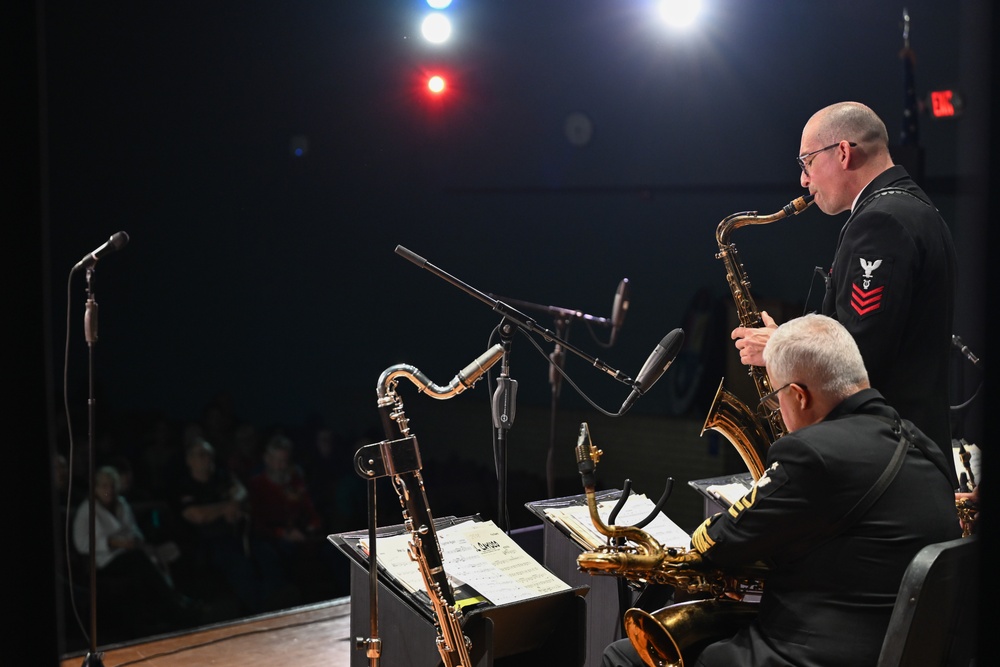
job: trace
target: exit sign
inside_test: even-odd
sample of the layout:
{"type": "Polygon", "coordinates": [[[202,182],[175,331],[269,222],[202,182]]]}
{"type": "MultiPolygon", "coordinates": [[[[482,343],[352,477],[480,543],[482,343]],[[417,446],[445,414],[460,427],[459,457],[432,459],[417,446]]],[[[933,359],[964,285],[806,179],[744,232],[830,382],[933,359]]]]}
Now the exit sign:
{"type": "Polygon", "coordinates": [[[953,118],[961,115],[963,109],[962,100],[957,91],[948,89],[944,90],[932,91],[929,95],[930,102],[928,106],[931,116],[935,118],[953,118]]]}

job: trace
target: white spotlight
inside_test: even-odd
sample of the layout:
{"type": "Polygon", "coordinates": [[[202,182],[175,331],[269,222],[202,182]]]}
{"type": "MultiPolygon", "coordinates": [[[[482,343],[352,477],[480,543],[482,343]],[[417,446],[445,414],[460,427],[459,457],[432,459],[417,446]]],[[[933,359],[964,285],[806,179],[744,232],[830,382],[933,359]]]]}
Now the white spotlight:
{"type": "Polygon", "coordinates": [[[660,0],[659,6],[661,15],[667,23],[676,27],[686,27],[691,25],[695,20],[701,9],[701,0],[660,0]]]}
{"type": "Polygon", "coordinates": [[[451,4],[451,0],[427,0],[427,4],[434,9],[445,9],[451,4]]]}
{"type": "Polygon", "coordinates": [[[442,43],[450,37],[451,31],[451,23],[445,15],[438,13],[432,13],[427,16],[422,23],[421,27],[421,31],[425,39],[434,43],[442,43]]]}

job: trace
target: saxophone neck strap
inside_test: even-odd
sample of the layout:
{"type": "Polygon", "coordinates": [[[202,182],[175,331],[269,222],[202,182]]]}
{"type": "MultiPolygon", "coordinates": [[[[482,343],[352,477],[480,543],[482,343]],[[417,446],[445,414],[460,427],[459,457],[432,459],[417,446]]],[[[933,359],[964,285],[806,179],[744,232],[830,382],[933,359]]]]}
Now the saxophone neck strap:
{"type": "Polygon", "coordinates": [[[833,527],[830,535],[836,535],[841,533],[869,509],[878,499],[893,480],[902,466],[908,446],[914,439],[909,430],[899,418],[893,419],[886,417],[871,415],[875,418],[890,424],[894,432],[899,435],[899,440],[893,454],[886,467],[873,485],[865,494],[833,527]]]}
{"type": "Polygon", "coordinates": [[[878,415],[867,415],[888,423],[899,436],[897,445],[887,465],[875,482],[850,510],[828,529],[803,540],[796,547],[786,550],[783,561],[788,562],[795,560],[840,535],[864,514],[878,499],[894,479],[902,466],[909,444],[915,440],[906,425],[898,418],[891,418],[878,415]]]}
{"type": "Polygon", "coordinates": [[[854,209],[852,214],[859,212],[870,203],[879,197],[891,195],[902,195],[910,197],[919,201],[930,208],[934,208],[931,203],[909,191],[898,187],[885,187],[874,191],[863,199],[854,209]]]}

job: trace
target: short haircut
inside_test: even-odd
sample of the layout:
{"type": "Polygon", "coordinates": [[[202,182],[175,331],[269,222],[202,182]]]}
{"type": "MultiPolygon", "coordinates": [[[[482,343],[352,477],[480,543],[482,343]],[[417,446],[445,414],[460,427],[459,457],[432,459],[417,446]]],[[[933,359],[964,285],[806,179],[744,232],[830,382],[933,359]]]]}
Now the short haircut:
{"type": "Polygon", "coordinates": [[[868,381],[867,371],[856,342],[848,331],[837,321],[827,316],[815,314],[809,314],[791,320],[778,327],[771,335],[764,349],[763,356],[768,372],[774,382],[797,382],[805,384],[811,389],[844,398],[856,392],[859,385],[866,385],[868,381]]]}
{"type": "Polygon", "coordinates": [[[121,483],[119,471],[113,466],[109,465],[104,465],[95,470],[94,475],[94,481],[101,477],[107,477],[111,479],[115,492],[118,493],[121,487],[121,483]]]}
{"type": "Polygon", "coordinates": [[[818,112],[820,124],[819,135],[824,144],[846,140],[861,143],[873,143],[880,147],[888,147],[888,134],[884,122],[870,107],[857,102],[842,102],[826,107],[818,112]]]}

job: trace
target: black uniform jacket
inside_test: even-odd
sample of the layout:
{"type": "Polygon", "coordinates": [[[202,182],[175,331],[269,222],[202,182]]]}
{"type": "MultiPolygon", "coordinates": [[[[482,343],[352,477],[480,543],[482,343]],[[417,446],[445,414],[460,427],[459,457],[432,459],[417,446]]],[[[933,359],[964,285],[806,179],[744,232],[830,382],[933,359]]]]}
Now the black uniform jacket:
{"type": "MultiPolygon", "coordinates": [[[[780,437],[769,449],[766,472],[748,494],[728,510],[709,519],[694,532],[692,544],[708,560],[723,567],[763,561],[774,569],[766,578],[755,629],[744,634],[765,643],[770,665],[776,653],[795,666],[875,665],[904,570],[922,546],[960,537],[953,490],[943,470],[942,453],[918,430],[912,429],[926,453],[910,443],[901,470],[879,499],[860,518],[834,535],[830,530],[874,484],[887,465],[899,441],[891,423],[897,415],[876,390],[867,388],[843,401],[824,421],[780,437]],[[871,415],[889,417],[887,422],[871,415]]],[[[747,659],[738,664],[759,664],[747,659]]]]}
{"type": "Polygon", "coordinates": [[[943,218],[902,166],[894,166],[876,177],[859,195],[855,208],[841,231],[822,311],[842,323],[857,341],[872,384],[903,417],[911,420],[947,453],[952,470],[949,413],[949,365],[952,353],[953,315],[956,257],[951,234],[943,218]]]}

